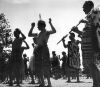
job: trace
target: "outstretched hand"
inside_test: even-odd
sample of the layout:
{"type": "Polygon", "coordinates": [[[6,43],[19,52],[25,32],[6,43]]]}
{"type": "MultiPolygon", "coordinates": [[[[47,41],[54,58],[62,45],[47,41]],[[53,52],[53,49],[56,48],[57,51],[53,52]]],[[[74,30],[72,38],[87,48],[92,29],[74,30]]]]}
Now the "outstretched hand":
{"type": "Polygon", "coordinates": [[[75,27],[72,27],[71,31],[75,31],[73,32],[78,31],[78,27],[74,26],[75,27]]]}
{"type": "Polygon", "coordinates": [[[79,21],[81,22],[79,23],[87,23],[87,21],[83,19],[79,21]]]}
{"type": "Polygon", "coordinates": [[[51,23],[52,19],[50,17],[49,19],[49,23],[51,23]]]}
{"type": "Polygon", "coordinates": [[[30,26],[35,27],[35,23],[34,22],[30,24],[32,25],[30,26]]]}
{"type": "Polygon", "coordinates": [[[64,38],[63,36],[62,41],[65,42],[65,37],[64,38]]]}

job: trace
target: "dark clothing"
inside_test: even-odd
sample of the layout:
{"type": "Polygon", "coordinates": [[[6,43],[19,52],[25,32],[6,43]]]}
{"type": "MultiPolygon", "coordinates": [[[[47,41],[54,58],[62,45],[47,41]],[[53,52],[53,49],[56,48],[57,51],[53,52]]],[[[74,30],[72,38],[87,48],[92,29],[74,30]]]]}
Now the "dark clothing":
{"type": "Polygon", "coordinates": [[[63,56],[61,60],[62,60],[62,70],[64,76],[66,74],[66,70],[67,60],[67,56],[65,56],[67,55],[63,56]]]}
{"type": "Polygon", "coordinates": [[[9,74],[10,72],[10,80],[11,84],[13,79],[12,77],[14,77],[11,75],[14,75],[16,79],[17,83],[17,85],[19,85],[19,81],[21,76],[22,62],[22,56],[23,48],[21,48],[22,42],[23,39],[21,38],[17,38],[13,41],[12,46],[12,48],[11,57],[9,61],[9,66],[10,70],[9,74]]]}
{"type": "Polygon", "coordinates": [[[67,62],[67,56],[63,56],[61,60],[62,60],[62,67],[65,67],[67,62]]]}
{"type": "Polygon", "coordinates": [[[27,58],[24,58],[24,64],[27,68],[27,60],[28,62],[27,58]]]}
{"type": "Polygon", "coordinates": [[[57,56],[54,56],[52,59],[52,67],[56,67],[59,66],[59,61],[57,56]]]}
{"type": "Polygon", "coordinates": [[[12,47],[11,57],[10,62],[13,62],[11,63],[16,62],[20,62],[22,59],[22,48],[21,50],[22,40],[24,39],[19,38],[17,40],[16,38],[13,42],[12,47]]]}
{"type": "Polygon", "coordinates": [[[26,58],[24,58],[24,63],[25,71],[25,75],[29,74],[28,73],[27,64],[28,59],[26,58]]]}
{"type": "Polygon", "coordinates": [[[35,71],[38,75],[39,74],[42,72],[46,75],[50,75],[50,56],[48,47],[46,45],[44,46],[40,46],[36,47],[34,51],[35,59],[35,71]]]}

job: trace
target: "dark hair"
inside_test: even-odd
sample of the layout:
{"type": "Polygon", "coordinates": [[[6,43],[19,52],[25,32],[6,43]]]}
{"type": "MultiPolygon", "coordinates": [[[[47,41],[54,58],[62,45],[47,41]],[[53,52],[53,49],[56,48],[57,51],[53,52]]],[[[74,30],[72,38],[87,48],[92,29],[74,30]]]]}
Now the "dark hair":
{"type": "Polygon", "coordinates": [[[28,55],[24,54],[23,53],[23,57],[26,57],[28,55]]]}
{"type": "Polygon", "coordinates": [[[15,37],[20,34],[19,28],[16,28],[14,32],[14,35],[15,37]]]}
{"type": "Polygon", "coordinates": [[[55,51],[52,51],[52,54],[56,54],[55,51]]]}
{"type": "Polygon", "coordinates": [[[63,51],[62,53],[63,55],[67,53],[63,51]]]}
{"type": "Polygon", "coordinates": [[[71,38],[72,37],[75,37],[75,34],[74,33],[70,33],[71,38]]]}
{"type": "Polygon", "coordinates": [[[91,8],[91,10],[94,6],[94,3],[91,1],[85,1],[84,5],[82,6],[84,7],[91,8]]]}
{"type": "Polygon", "coordinates": [[[45,21],[41,20],[39,20],[38,23],[38,27],[46,27],[45,21]]]}

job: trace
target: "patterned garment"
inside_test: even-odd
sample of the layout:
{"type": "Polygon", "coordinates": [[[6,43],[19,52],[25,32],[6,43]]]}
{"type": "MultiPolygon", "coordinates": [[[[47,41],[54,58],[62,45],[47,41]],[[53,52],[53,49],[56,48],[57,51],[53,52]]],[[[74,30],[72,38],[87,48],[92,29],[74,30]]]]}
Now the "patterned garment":
{"type": "Polygon", "coordinates": [[[68,61],[69,67],[75,68],[78,69],[80,68],[80,61],[79,48],[77,44],[76,46],[76,42],[69,41],[68,46],[68,61]]]}
{"type": "Polygon", "coordinates": [[[96,8],[97,9],[93,9],[89,15],[87,16],[87,20],[88,22],[85,27],[83,31],[84,31],[82,37],[82,52],[83,62],[84,64],[82,65],[86,66],[91,60],[92,62],[96,60],[95,59],[94,54],[100,51],[100,10],[96,8]]]}

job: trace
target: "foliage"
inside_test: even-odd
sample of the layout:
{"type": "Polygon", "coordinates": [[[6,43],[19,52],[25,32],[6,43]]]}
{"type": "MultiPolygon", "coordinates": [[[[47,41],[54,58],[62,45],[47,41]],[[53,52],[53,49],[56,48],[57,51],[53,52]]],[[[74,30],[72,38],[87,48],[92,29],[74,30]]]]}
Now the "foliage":
{"type": "Polygon", "coordinates": [[[0,44],[4,47],[9,47],[11,45],[12,41],[12,34],[8,20],[7,18],[6,20],[4,13],[1,13],[0,16],[0,44]]]}

